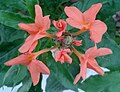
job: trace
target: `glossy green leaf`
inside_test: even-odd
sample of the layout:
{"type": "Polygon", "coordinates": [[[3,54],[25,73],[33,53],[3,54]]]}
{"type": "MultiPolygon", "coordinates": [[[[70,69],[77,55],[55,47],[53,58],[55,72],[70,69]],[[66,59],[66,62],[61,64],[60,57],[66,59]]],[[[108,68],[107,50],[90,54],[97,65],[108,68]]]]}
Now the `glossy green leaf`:
{"type": "Polygon", "coordinates": [[[32,84],[32,82],[30,76],[26,76],[24,79],[23,81],[22,79],[22,85],[18,90],[17,92],[28,92],[32,84]]]}
{"type": "Polygon", "coordinates": [[[102,77],[103,76],[99,76],[101,75],[91,77],[84,82],[82,84],[82,89],[86,91],[84,92],[119,92],[120,90],[120,79],[119,81],[120,77],[120,72],[118,71],[115,72],[107,73],[102,77]]]}
{"type": "Polygon", "coordinates": [[[5,11],[0,11],[0,23],[13,28],[18,29],[20,29],[18,27],[18,23],[32,23],[33,21],[30,17],[21,15],[19,14],[14,13],[5,11]]]}
{"type": "Polygon", "coordinates": [[[30,15],[31,17],[35,18],[35,5],[39,4],[39,1],[37,0],[26,0],[26,4],[30,15]]]}
{"type": "Polygon", "coordinates": [[[27,67],[25,66],[19,65],[19,68],[16,75],[14,77],[13,82],[14,80],[14,85],[15,85],[21,82],[28,74],[27,67]]]}
{"type": "Polygon", "coordinates": [[[12,87],[14,82],[13,83],[13,78],[16,74],[18,70],[19,66],[17,65],[10,67],[8,71],[6,73],[4,77],[3,82],[2,84],[8,86],[8,87],[12,87]]]}

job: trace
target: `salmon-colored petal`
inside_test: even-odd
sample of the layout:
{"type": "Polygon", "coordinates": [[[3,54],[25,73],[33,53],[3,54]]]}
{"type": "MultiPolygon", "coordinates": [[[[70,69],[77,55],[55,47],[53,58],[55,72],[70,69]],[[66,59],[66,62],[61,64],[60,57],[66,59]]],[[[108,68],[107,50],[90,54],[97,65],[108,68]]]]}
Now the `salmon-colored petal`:
{"type": "Polygon", "coordinates": [[[102,6],[102,4],[100,3],[96,4],[95,4],[91,6],[88,10],[83,13],[84,17],[84,19],[87,23],[91,23],[94,22],[95,19],[97,14],[101,8],[102,6]]]}
{"type": "Polygon", "coordinates": [[[19,23],[18,25],[20,28],[21,29],[26,31],[30,34],[34,34],[39,31],[38,27],[33,23],[34,24],[29,24],[19,23]]]}
{"type": "Polygon", "coordinates": [[[49,29],[50,27],[50,21],[49,16],[51,15],[48,15],[43,18],[44,20],[44,29],[45,31],[49,29]]]}
{"type": "MultiPolygon", "coordinates": [[[[23,45],[19,48],[19,52],[23,53],[28,52],[31,48],[31,47],[34,42],[34,40],[33,40],[35,36],[36,35],[30,35],[26,40],[23,45]]],[[[33,49],[33,48],[32,47],[32,49],[33,49]]]]}
{"type": "Polygon", "coordinates": [[[8,61],[4,63],[5,65],[10,66],[18,64],[24,65],[28,65],[29,61],[28,56],[24,54],[21,55],[8,61]]]}
{"type": "Polygon", "coordinates": [[[44,24],[44,19],[42,14],[42,10],[40,6],[39,5],[35,5],[35,16],[36,14],[35,19],[35,23],[41,30],[43,28],[44,24]]]}
{"type": "Polygon", "coordinates": [[[60,59],[61,55],[60,50],[59,52],[55,52],[55,57],[53,58],[57,61],[60,59]]]}
{"type": "Polygon", "coordinates": [[[45,37],[46,35],[38,33],[34,35],[30,35],[26,40],[23,45],[19,48],[19,52],[23,53],[28,52],[31,48],[34,49],[32,48],[36,46],[33,46],[35,41],[36,41],[41,38],[45,37]]]}
{"type": "Polygon", "coordinates": [[[62,52],[66,53],[70,53],[71,52],[70,49],[62,49],[62,52]]]}
{"type": "Polygon", "coordinates": [[[36,67],[35,60],[33,61],[27,66],[29,71],[30,72],[32,81],[34,86],[38,84],[40,77],[40,73],[38,68],[36,67]]]}
{"type": "Polygon", "coordinates": [[[40,73],[49,74],[50,74],[50,72],[46,65],[41,62],[42,61],[36,60],[32,60],[30,64],[28,65],[28,69],[30,72],[32,80],[34,86],[38,84],[40,77],[40,73]]]}
{"type": "Polygon", "coordinates": [[[58,21],[53,20],[52,22],[54,26],[58,29],[60,30],[57,32],[56,31],[56,36],[59,37],[61,36],[64,31],[65,33],[65,30],[67,26],[66,22],[61,19],[58,21]]]}
{"type": "Polygon", "coordinates": [[[57,26],[58,21],[53,20],[52,22],[54,26],[58,29],[60,28],[57,26]]]}
{"type": "Polygon", "coordinates": [[[88,62],[88,68],[92,69],[101,75],[104,75],[104,71],[100,68],[96,60],[94,59],[89,59],[88,62]]]}
{"type": "Polygon", "coordinates": [[[87,61],[82,61],[80,65],[80,73],[76,75],[78,76],[75,77],[74,84],[75,84],[79,81],[82,76],[83,80],[87,79],[86,78],[87,66],[87,61]]]}
{"type": "Polygon", "coordinates": [[[73,44],[77,46],[81,46],[82,40],[76,40],[76,38],[73,39],[73,44]]]}
{"type": "Polygon", "coordinates": [[[73,6],[68,7],[66,6],[64,10],[67,16],[72,19],[79,23],[82,23],[83,19],[83,16],[81,11],[75,7],[73,6]]]}
{"type": "Polygon", "coordinates": [[[36,47],[38,43],[38,41],[37,41],[33,42],[33,43],[30,48],[29,51],[30,52],[32,52],[36,47]]]}
{"type": "Polygon", "coordinates": [[[39,5],[35,5],[35,11],[36,17],[40,18],[39,17],[39,16],[42,17],[43,16],[41,7],[39,5]]]}
{"type": "Polygon", "coordinates": [[[110,54],[112,54],[112,51],[110,49],[106,48],[99,48],[97,51],[97,56],[104,56],[110,54]]]}
{"type": "Polygon", "coordinates": [[[86,78],[87,66],[87,60],[83,61],[81,61],[80,67],[81,71],[80,69],[80,74],[82,77],[84,81],[86,78]]]}
{"type": "Polygon", "coordinates": [[[61,36],[63,32],[62,31],[58,31],[57,33],[56,31],[56,36],[59,37],[61,36]]]}
{"type": "Polygon", "coordinates": [[[85,55],[89,56],[90,57],[95,58],[97,55],[97,49],[96,44],[95,46],[88,49],[85,53],[85,55]]]}
{"type": "Polygon", "coordinates": [[[80,72],[79,74],[77,74],[74,80],[74,84],[75,84],[80,80],[81,76],[80,72]]]}
{"type": "Polygon", "coordinates": [[[67,18],[66,20],[69,25],[79,29],[82,29],[83,27],[83,25],[79,22],[71,18],[67,18]]]}
{"type": "Polygon", "coordinates": [[[64,57],[65,61],[71,64],[72,63],[72,59],[68,54],[64,54],[64,57]]]}
{"type": "Polygon", "coordinates": [[[65,62],[65,57],[62,55],[59,59],[60,62],[63,63],[65,62]]]}
{"type": "Polygon", "coordinates": [[[48,68],[42,61],[36,60],[34,64],[36,65],[36,67],[39,71],[40,72],[46,74],[50,74],[50,70],[48,68]]]}
{"type": "Polygon", "coordinates": [[[89,28],[90,32],[90,39],[96,43],[99,43],[101,41],[103,34],[107,31],[107,27],[105,23],[99,20],[96,20],[91,26],[90,30],[89,28]]]}

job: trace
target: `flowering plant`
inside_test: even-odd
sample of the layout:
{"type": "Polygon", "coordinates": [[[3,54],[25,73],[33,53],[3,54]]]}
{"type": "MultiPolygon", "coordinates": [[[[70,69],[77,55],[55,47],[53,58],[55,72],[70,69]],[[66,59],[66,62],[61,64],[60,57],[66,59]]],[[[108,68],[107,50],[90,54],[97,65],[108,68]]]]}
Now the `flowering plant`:
{"type": "MultiPolygon", "coordinates": [[[[14,38],[16,42],[13,41],[14,45],[19,43],[22,44],[15,49],[19,52],[15,58],[16,53],[12,52],[12,57],[0,61],[2,66],[4,63],[4,67],[1,66],[2,71],[7,71],[6,74],[4,73],[2,84],[9,86],[9,85],[14,86],[22,82],[22,87],[18,91],[22,92],[22,90],[29,91],[33,90],[36,92],[38,90],[37,86],[41,85],[42,78],[41,74],[47,74],[50,76],[47,80],[46,91],[55,92],[66,89],[71,89],[77,92],[79,87],[84,90],[89,92],[89,87],[92,87],[90,83],[93,81],[94,82],[105,80],[110,75],[110,79],[113,74],[105,73],[102,67],[110,69],[110,73],[113,70],[119,70],[119,54],[118,50],[120,49],[114,41],[110,39],[111,34],[107,34],[106,30],[110,30],[109,26],[105,25],[106,21],[103,22],[102,15],[100,17],[102,18],[96,18],[101,9],[101,15],[105,10],[102,10],[102,6],[104,6],[104,2],[99,3],[95,2],[86,9],[82,10],[77,5],[85,5],[85,1],[71,2],[73,1],[67,2],[67,1],[60,5],[64,8],[62,10],[63,14],[59,17],[61,18],[56,18],[51,14],[55,13],[57,17],[57,14],[54,12],[49,12],[42,3],[45,4],[44,0],[40,2],[36,0],[31,0],[31,3],[27,0],[25,2],[31,17],[26,16],[26,11],[19,11],[23,14],[17,14],[1,11],[0,14],[3,18],[0,18],[1,24],[14,28],[18,31],[20,36],[14,38]],[[87,70],[89,69],[103,76],[96,75],[101,79],[98,79],[95,77],[86,80],[87,70]],[[58,88],[63,87],[60,89],[50,88],[50,85],[57,83],[58,88]],[[8,22],[2,22],[9,16],[8,22]],[[8,79],[12,80],[11,84],[7,83],[8,79]],[[28,88],[24,90],[24,84],[28,88]],[[115,57],[117,61],[112,61],[115,57]],[[69,3],[72,5],[65,5],[69,3]],[[13,76],[10,79],[9,76],[13,76]],[[23,43],[23,38],[25,40],[23,43]],[[12,66],[10,68],[7,66],[12,66]]],[[[120,73],[113,72],[114,76],[120,73]]],[[[95,92],[102,90],[103,89],[99,88],[95,92]]],[[[94,89],[90,89],[90,92],[94,92],[94,89]]],[[[107,87],[104,87],[103,91],[105,91],[107,87]]],[[[1,59],[4,59],[2,55],[1,59]]],[[[98,84],[95,86],[101,86],[98,84]]],[[[23,5],[21,1],[19,2],[23,5]]],[[[106,2],[109,3],[111,2],[106,2]]],[[[112,81],[107,81],[110,82],[112,81]]]]}

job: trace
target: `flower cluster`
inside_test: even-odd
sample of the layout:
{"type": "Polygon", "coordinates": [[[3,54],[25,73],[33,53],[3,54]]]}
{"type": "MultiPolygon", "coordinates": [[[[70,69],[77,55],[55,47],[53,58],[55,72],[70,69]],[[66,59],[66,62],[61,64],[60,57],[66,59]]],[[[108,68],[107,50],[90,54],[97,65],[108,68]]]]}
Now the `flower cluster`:
{"type": "Polygon", "coordinates": [[[40,54],[50,51],[52,52],[52,55],[56,62],[59,61],[62,63],[67,62],[71,64],[72,62],[72,58],[69,56],[74,52],[79,59],[80,61],[80,73],[75,77],[74,84],[76,84],[82,76],[83,81],[84,80],[86,79],[86,72],[87,68],[93,69],[95,71],[101,75],[104,75],[104,71],[100,68],[95,58],[99,56],[104,56],[110,54],[112,54],[112,51],[110,49],[106,48],[97,48],[97,43],[101,42],[102,38],[102,35],[107,31],[107,27],[106,24],[99,20],[95,20],[96,16],[100,9],[101,9],[102,5],[103,4],[99,3],[91,6],[88,10],[83,13],[75,7],[73,6],[68,7],[66,6],[64,10],[66,14],[68,17],[65,21],[61,19],[57,21],[53,20],[52,22],[55,27],[57,31],[55,34],[51,34],[46,31],[50,28],[50,23],[49,15],[45,16],[43,16],[41,7],[39,5],[35,5],[35,15],[36,15],[35,19],[35,23],[29,24],[19,23],[18,25],[21,29],[26,31],[30,34],[26,40],[25,40],[24,44],[20,47],[19,52],[23,53],[19,56],[5,63],[5,65],[9,66],[17,64],[26,65],[31,75],[33,85],[37,85],[39,81],[40,77],[40,73],[49,74],[50,74],[50,70],[48,68],[43,62],[36,59],[40,54]],[[95,43],[95,46],[88,49],[85,53],[86,54],[82,54],[75,49],[74,46],[81,46],[82,44],[82,40],[77,40],[75,37],[87,31],[89,31],[90,35],[90,39],[95,43]],[[38,40],[45,37],[49,37],[50,39],[54,39],[56,45],[51,47],[52,48],[46,48],[37,52],[33,52],[36,47],[38,43],[38,40]],[[72,33],[66,31],[67,25],[68,24],[73,27],[79,29],[79,31],[72,33]]]}

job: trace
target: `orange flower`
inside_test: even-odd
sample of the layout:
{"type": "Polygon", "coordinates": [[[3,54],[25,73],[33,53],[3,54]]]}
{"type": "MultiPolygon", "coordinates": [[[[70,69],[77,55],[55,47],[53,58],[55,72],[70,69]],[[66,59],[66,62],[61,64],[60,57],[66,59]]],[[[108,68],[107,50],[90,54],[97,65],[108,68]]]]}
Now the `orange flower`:
{"type": "Polygon", "coordinates": [[[56,36],[59,37],[65,32],[67,26],[66,22],[60,19],[61,20],[57,21],[53,20],[52,22],[54,26],[58,29],[60,30],[57,32],[56,31],[56,36]]]}
{"type": "Polygon", "coordinates": [[[32,81],[34,86],[38,84],[40,77],[40,73],[49,74],[50,74],[50,72],[46,65],[43,63],[41,62],[43,61],[36,60],[36,57],[42,53],[49,51],[51,49],[46,49],[42,50],[38,52],[34,53],[28,52],[24,54],[22,54],[19,56],[13,59],[6,62],[5,65],[10,66],[18,64],[22,65],[27,66],[28,69],[31,75],[32,81]]]}
{"type": "Polygon", "coordinates": [[[80,77],[82,77],[84,81],[86,78],[86,72],[87,68],[93,69],[95,71],[101,75],[104,75],[104,71],[100,68],[96,60],[94,59],[99,56],[104,56],[110,54],[112,54],[112,51],[110,49],[106,48],[99,48],[98,50],[96,46],[93,47],[88,49],[85,53],[86,54],[80,54],[76,49],[72,47],[72,48],[74,52],[78,57],[81,63],[80,66],[80,73],[78,74],[77,75],[74,81],[74,85],[75,84],[79,81],[80,77]]]}
{"type": "Polygon", "coordinates": [[[81,29],[81,32],[77,32],[76,35],[80,34],[82,32],[86,32],[84,31],[89,30],[90,34],[90,39],[96,43],[99,43],[101,41],[102,37],[102,35],[106,32],[107,28],[106,24],[99,20],[95,20],[96,16],[100,9],[101,9],[102,5],[101,3],[97,3],[99,4],[95,4],[91,6],[88,10],[83,13],[77,9],[77,8],[73,6],[67,7],[65,7],[65,12],[69,18],[66,19],[67,23],[72,26],[76,28],[81,29]]]}
{"type": "Polygon", "coordinates": [[[67,62],[71,64],[72,62],[72,58],[66,53],[70,53],[71,52],[70,49],[63,49],[59,50],[58,48],[56,49],[51,50],[53,56],[56,62],[59,61],[62,63],[67,62]]]}
{"type": "Polygon", "coordinates": [[[82,41],[83,40],[76,40],[76,38],[73,39],[73,44],[77,46],[81,46],[82,44],[81,45],[82,41]]]}
{"type": "Polygon", "coordinates": [[[49,15],[48,15],[44,17],[43,16],[41,7],[39,5],[35,5],[35,12],[36,16],[35,19],[35,23],[29,24],[19,23],[18,26],[23,30],[27,31],[30,35],[26,40],[25,42],[19,50],[21,53],[27,52],[31,49],[29,48],[33,48],[33,50],[36,46],[38,42],[37,40],[46,36],[49,37],[53,38],[54,36],[46,32],[46,29],[47,31],[50,27],[50,22],[49,15]]]}

